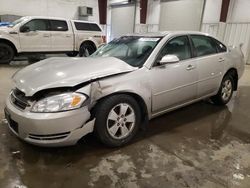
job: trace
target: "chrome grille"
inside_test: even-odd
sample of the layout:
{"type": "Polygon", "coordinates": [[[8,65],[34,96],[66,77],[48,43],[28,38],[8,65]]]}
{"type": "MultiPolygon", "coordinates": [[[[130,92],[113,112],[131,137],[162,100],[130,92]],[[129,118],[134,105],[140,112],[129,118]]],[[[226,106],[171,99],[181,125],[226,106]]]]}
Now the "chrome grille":
{"type": "Polygon", "coordinates": [[[11,97],[10,98],[12,103],[19,108],[23,110],[28,106],[29,106],[29,104],[27,98],[23,92],[17,89],[14,89],[11,94],[11,97]]]}

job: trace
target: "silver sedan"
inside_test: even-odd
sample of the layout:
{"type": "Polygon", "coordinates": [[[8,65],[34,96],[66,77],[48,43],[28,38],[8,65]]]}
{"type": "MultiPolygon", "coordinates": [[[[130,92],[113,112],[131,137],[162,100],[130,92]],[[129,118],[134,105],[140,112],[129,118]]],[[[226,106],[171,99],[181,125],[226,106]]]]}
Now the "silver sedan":
{"type": "Polygon", "coordinates": [[[32,144],[43,146],[62,146],[75,144],[80,139],[88,133],[95,132],[101,142],[112,147],[124,145],[132,139],[141,127],[145,126],[149,120],[170,111],[209,97],[215,105],[225,105],[231,99],[233,91],[237,90],[238,80],[242,75],[244,70],[244,59],[240,47],[228,47],[218,40],[206,34],[198,32],[163,32],[151,34],[124,36],[114,40],[98,49],[90,58],[50,58],[26,67],[13,75],[15,86],[6,100],[5,114],[10,130],[20,138],[32,144]]]}

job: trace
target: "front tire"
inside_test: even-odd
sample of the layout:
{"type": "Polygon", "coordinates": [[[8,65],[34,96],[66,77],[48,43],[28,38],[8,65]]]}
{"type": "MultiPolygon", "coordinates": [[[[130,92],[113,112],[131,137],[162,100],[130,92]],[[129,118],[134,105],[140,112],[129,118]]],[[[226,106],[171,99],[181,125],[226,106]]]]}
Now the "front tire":
{"type": "Polygon", "coordinates": [[[118,94],[120,95],[115,95],[108,98],[104,100],[97,106],[96,113],[95,131],[97,135],[101,142],[110,147],[115,147],[124,145],[130,141],[134,137],[138,130],[141,122],[141,111],[139,106],[135,99],[128,95],[122,94],[118,94]]]}
{"type": "Polygon", "coordinates": [[[220,89],[219,90],[217,94],[211,98],[214,104],[219,105],[224,105],[228,103],[232,97],[234,89],[234,82],[233,78],[231,74],[226,74],[228,75],[225,75],[221,83],[220,89]]]}
{"type": "Polygon", "coordinates": [[[0,62],[1,64],[5,64],[9,63],[13,60],[15,53],[13,48],[7,44],[3,43],[0,43],[0,62]]]}

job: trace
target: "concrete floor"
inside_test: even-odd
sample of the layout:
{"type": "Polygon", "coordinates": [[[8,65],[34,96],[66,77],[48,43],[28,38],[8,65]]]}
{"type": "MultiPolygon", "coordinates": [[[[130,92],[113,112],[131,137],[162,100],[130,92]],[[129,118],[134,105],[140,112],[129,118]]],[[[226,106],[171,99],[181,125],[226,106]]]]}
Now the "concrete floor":
{"type": "Polygon", "coordinates": [[[3,115],[4,101],[11,87],[11,75],[27,63],[15,62],[10,65],[0,66],[0,117],[1,121],[0,126],[0,187],[44,188],[71,187],[166,187],[191,187],[208,188],[233,187],[250,188],[250,67],[247,67],[244,76],[241,80],[239,90],[228,105],[224,107],[215,106],[207,102],[200,102],[165,115],[150,121],[148,129],[137,136],[132,143],[122,148],[110,149],[101,145],[93,135],[89,135],[75,146],[64,148],[40,148],[25,143],[19,140],[8,131],[3,115]]]}

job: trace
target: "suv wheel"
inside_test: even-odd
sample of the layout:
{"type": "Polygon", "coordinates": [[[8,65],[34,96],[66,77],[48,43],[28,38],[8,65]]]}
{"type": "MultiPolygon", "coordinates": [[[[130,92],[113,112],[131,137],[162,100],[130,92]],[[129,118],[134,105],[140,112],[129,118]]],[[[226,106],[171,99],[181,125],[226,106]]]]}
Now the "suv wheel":
{"type": "Polygon", "coordinates": [[[75,57],[79,54],[78,53],[77,51],[73,51],[71,52],[67,52],[66,55],[70,57],[75,57]]]}
{"type": "Polygon", "coordinates": [[[96,114],[95,131],[101,142],[110,147],[115,147],[123,145],[129,142],[135,135],[138,130],[141,120],[141,111],[139,106],[135,99],[127,95],[121,94],[119,95],[111,96],[100,103],[96,110],[96,114]]]}
{"type": "Polygon", "coordinates": [[[95,48],[92,44],[87,43],[83,43],[80,48],[79,52],[79,56],[82,57],[87,57],[95,52],[96,49],[95,48]]]}
{"type": "Polygon", "coordinates": [[[0,43],[0,63],[10,63],[14,57],[14,53],[15,55],[13,48],[7,44],[4,43],[0,43]]]}
{"type": "Polygon", "coordinates": [[[220,89],[219,90],[217,94],[218,95],[213,96],[211,99],[215,104],[219,105],[223,105],[227,104],[230,100],[233,94],[234,88],[234,82],[233,77],[229,74],[227,74],[223,79],[221,83],[220,89]]]}

